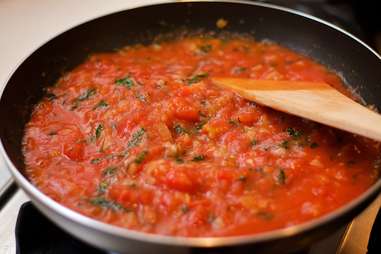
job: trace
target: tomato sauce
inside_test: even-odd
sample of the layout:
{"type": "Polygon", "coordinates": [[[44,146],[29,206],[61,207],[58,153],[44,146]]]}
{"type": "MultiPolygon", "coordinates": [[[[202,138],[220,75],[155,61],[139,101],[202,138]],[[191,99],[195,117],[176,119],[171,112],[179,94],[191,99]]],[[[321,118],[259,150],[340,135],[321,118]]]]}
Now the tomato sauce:
{"type": "Polygon", "coordinates": [[[378,143],[258,105],[214,85],[209,78],[214,76],[247,77],[257,79],[323,81],[349,95],[339,77],[311,59],[275,44],[260,42],[245,38],[224,39],[191,37],[146,46],[136,45],[111,53],[92,54],[84,63],[65,75],[53,86],[49,88],[46,96],[35,108],[30,121],[26,127],[23,145],[28,177],[37,187],[54,200],[78,212],[101,221],[130,229],[159,234],[189,236],[226,236],[258,233],[294,225],[319,217],[336,209],[358,196],[377,180],[380,164],[378,143]]]}

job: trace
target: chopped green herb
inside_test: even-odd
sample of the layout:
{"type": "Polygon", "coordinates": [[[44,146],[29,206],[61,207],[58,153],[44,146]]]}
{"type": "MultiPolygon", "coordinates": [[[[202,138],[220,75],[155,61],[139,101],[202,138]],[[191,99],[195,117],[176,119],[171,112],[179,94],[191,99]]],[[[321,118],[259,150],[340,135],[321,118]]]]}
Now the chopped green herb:
{"type": "Polygon", "coordinates": [[[208,77],[210,75],[207,73],[204,72],[197,74],[186,80],[187,84],[189,85],[200,82],[203,79],[208,77]]]}
{"type": "Polygon", "coordinates": [[[234,67],[232,70],[232,73],[235,74],[240,74],[246,71],[247,69],[248,68],[244,67],[236,66],[238,67],[234,67]]]}
{"type": "Polygon", "coordinates": [[[243,175],[241,175],[236,179],[239,181],[243,182],[247,180],[247,176],[243,175]]]}
{"type": "Polygon", "coordinates": [[[183,206],[182,204],[180,208],[182,212],[183,214],[184,212],[184,214],[188,212],[190,209],[188,205],[187,204],[183,204],[183,206]]]}
{"type": "Polygon", "coordinates": [[[105,193],[109,185],[109,183],[105,181],[101,181],[103,182],[99,182],[101,183],[99,184],[97,189],[98,193],[103,194],[105,193]]]}
{"type": "Polygon", "coordinates": [[[310,148],[312,148],[313,149],[318,147],[320,145],[318,143],[314,142],[310,144],[310,148]]]}
{"type": "Polygon", "coordinates": [[[139,164],[143,162],[146,157],[148,153],[148,151],[142,151],[142,152],[138,154],[134,161],[135,163],[139,164]]]}
{"type": "Polygon", "coordinates": [[[102,160],[102,158],[97,158],[93,159],[89,162],[92,164],[97,164],[101,162],[102,160]]]}
{"type": "Polygon", "coordinates": [[[201,130],[203,127],[207,122],[207,120],[201,120],[201,121],[195,124],[196,131],[197,130],[201,130]]]}
{"type": "Polygon", "coordinates": [[[104,129],[104,128],[103,124],[98,124],[98,125],[95,131],[95,138],[97,139],[101,136],[102,132],[104,129]]]}
{"type": "Polygon", "coordinates": [[[91,199],[90,198],[90,203],[93,205],[102,207],[106,209],[111,209],[116,211],[117,210],[122,210],[129,211],[129,209],[125,208],[120,204],[114,201],[109,200],[104,197],[96,197],[91,199]]]}
{"type": "Polygon", "coordinates": [[[139,129],[133,133],[131,138],[128,142],[127,146],[129,147],[127,148],[131,148],[137,146],[142,140],[144,133],[145,135],[145,129],[143,128],[141,128],[139,129]]]}
{"type": "Polygon", "coordinates": [[[230,119],[228,122],[230,125],[234,126],[238,126],[239,124],[237,120],[230,119]]]}
{"type": "Polygon", "coordinates": [[[194,157],[193,157],[192,161],[197,162],[205,160],[205,156],[203,155],[198,155],[194,157]]]}
{"type": "Polygon", "coordinates": [[[129,152],[128,151],[125,151],[121,152],[117,154],[114,155],[114,157],[118,157],[121,158],[129,156],[129,152]]]}
{"type": "Polygon", "coordinates": [[[55,94],[51,93],[47,93],[46,96],[49,101],[52,101],[56,99],[57,97],[55,94]]]}
{"type": "Polygon", "coordinates": [[[254,146],[258,144],[258,141],[255,139],[253,139],[250,143],[251,146],[254,146]]]}
{"type": "Polygon", "coordinates": [[[175,156],[175,161],[179,164],[184,163],[184,160],[178,155],[175,156]]]}
{"type": "Polygon", "coordinates": [[[204,113],[200,111],[198,113],[200,117],[205,118],[208,116],[204,113]]]}
{"type": "Polygon", "coordinates": [[[174,129],[177,135],[178,134],[180,135],[186,133],[185,127],[184,129],[181,125],[177,124],[174,126],[174,129]]]}
{"type": "Polygon", "coordinates": [[[274,215],[271,213],[267,211],[261,211],[256,214],[259,218],[260,218],[264,220],[269,220],[273,219],[274,215]]]}
{"type": "Polygon", "coordinates": [[[295,130],[294,128],[288,127],[286,130],[289,135],[294,138],[299,138],[302,134],[302,132],[300,131],[295,130]]]}
{"type": "Polygon", "coordinates": [[[285,149],[288,149],[289,147],[289,141],[285,140],[283,141],[278,145],[281,147],[285,149]]]}
{"type": "Polygon", "coordinates": [[[106,168],[102,171],[102,175],[106,177],[112,176],[116,173],[117,169],[117,167],[113,166],[111,166],[106,168]]]}
{"type": "Polygon", "coordinates": [[[87,100],[88,99],[92,96],[96,94],[96,89],[94,88],[90,88],[88,89],[78,97],[76,99],[75,98],[71,107],[71,110],[73,110],[79,107],[81,101],[87,100]]]}
{"type": "Polygon", "coordinates": [[[129,89],[131,89],[135,84],[134,80],[129,76],[124,77],[126,78],[122,78],[115,81],[116,84],[119,85],[123,86],[129,89]]]}
{"type": "Polygon", "coordinates": [[[118,157],[118,155],[116,154],[109,154],[104,157],[107,159],[113,159],[118,157]]]}
{"type": "Polygon", "coordinates": [[[98,102],[97,105],[94,106],[93,110],[97,109],[98,108],[104,108],[109,106],[107,102],[103,100],[102,100],[98,102]]]}
{"type": "Polygon", "coordinates": [[[279,169],[278,176],[277,174],[277,179],[276,179],[278,184],[280,185],[284,185],[286,181],[286,175],[283,169],[279,169]]]}
{"type": "Polygon", "coordinates": [[[203,52],[204,53],[209,53],[212,49],[212,45],[208,44],[203,45],[199,46],[199,50],[203,52]]]}
{"type": "Polygon", "coordinates": [[[96,89],[94,88],[90,88],[88,89],[77,98],[78,101],[83,101],[88,99],[92,96],[96,94],[96,89]]]}

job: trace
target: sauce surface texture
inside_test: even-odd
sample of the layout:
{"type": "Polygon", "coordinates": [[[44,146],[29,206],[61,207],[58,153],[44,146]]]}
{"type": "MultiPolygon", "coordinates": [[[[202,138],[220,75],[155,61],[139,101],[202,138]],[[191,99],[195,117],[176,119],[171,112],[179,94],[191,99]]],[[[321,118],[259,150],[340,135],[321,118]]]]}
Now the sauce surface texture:
{"type": "Polygon", "coordinates": [[[129,47],[117,52],[92,55],[82,64],[62,77],[55,86],[49,88],[46,97],[37,105],[27,126],[23,143],[27,174],[33,183],[46,194],[60,203],[83,214],[108,223],[135,230],[168,235],[195,236],[227,236],[259,233],[298,224],[321,216],[336,209],[364,192],[378,177],[380,144],[257,105],[212,84],[210,80],[211,76],[246,77],[262,79],[324,81],[348,95],[339,77],[308,58],[272,43],[259,43],[250,39],[238,38],[227,40],[194,37],[157,44],[129,47]]]}

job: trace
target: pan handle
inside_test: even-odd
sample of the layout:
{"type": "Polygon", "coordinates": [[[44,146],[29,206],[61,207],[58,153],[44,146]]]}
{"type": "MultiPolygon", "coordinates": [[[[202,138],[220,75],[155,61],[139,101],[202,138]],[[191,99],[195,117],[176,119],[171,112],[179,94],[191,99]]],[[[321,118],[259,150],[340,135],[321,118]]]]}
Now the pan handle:
{"type": "Polygon", "coordinates": [[[366,254],[369,240],[372,229],[374,223],[379,210],[381,206],[381,193],[366,210],[355,218],[348,226],[336,254],[366,254]]]}

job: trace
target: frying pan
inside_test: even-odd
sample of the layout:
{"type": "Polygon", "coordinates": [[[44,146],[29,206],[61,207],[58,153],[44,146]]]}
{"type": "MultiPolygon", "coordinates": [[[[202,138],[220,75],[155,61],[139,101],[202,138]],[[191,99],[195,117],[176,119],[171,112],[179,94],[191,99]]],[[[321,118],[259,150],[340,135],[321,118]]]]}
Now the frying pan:
{"type": "Polygon", "coordinates": [[[159,35],[170,34],[178,30],[214,32],[222,32],[214,25],[220,17],[229,21],[228,26],[224,30],[229,32],[251,34],[258,40],[269,40],[311,57],[339,74],[347,84],[351,84],[367,103],[381,107],[381,61],[380,56],[358,39],[346,32],[322,20],[284,8],[262,3],[220,1],[216,2],[204,1],[189,1],[173,3],[164,3],[118,12],[89,21],[71,29],[55,37],[36,50],[22,62],[10,77],[2,93],[0,104],[0,132],[1,144],[0,149],[10,170],[19,186],[27,193],[37,207],[49,218],[65,230],[82,240],[100,248],[121,253],[241,253],[250,251],[284,253],[301,249],[325,235],[331,233],[352,219],[373,201],[381,189],[381,180],[377,181],[370,189],[348,204],[323,217],[298,225],[261,234],[245,236],[188,238],[156,235],[138,232],[110,225],[91,219],[62,206],[42,193],[30,183],[24,174],[25,167],[23,159],[21,142],[25,124],[29,121],[32,108],[43,96],[45,87],[53,84],[60,76],[85,60],[89,53],[111,51],[134,43],[150,43],[159,35]]]}

